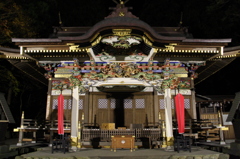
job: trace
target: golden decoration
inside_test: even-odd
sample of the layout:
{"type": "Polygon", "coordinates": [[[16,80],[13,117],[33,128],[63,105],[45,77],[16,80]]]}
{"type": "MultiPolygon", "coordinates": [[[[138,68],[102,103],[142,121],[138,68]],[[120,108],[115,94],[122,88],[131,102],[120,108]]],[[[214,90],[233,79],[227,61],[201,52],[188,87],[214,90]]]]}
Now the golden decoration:
{"type": "Polygon", "coordinates": [[[141,37],[143,38],[143,40],[147,45],[152,46],[152,44],[148,39],[146,36],[141,37]]]}
{"type": "Polygon", "coordinates": [[[122,12],[119,12],[119,16],[124,16],[126,15],[122,12]]]}
{"type": "MultiPolygon", "coordinates": [[[[92,42],[98,37],[100,33],[96,33],[91,39],[90,42],[92,42]]],[[[101,36],[100,35],[100,37],[101,37],[101,36]]]]}
{"type": "Polygon", "coordinates": [[[144,32],[144,36],[146,36],[149,40],[153,42],[154,41],[150,35],[148,33],[144,32]]]}
{"type": "Polygon", "coordinates": [[[101,36],[97,36],[99,37],[95,36],[91,41],[92,42],[91,45],[94,46],[98,44],[98,42],[99,44],[102,38],[101,36]],[[95,39],[95,40],[94,41],[94,39],[95,39]]]}
{"type": "Polygon", "coordinates": [[[112,31],[114,35],[119,36],[127,36],[131,34],[132,30],[133,29],[113,29],[112,31]]]}
{"type": "Polygon", "coordinates": [[[79,47],[78,49],[79,45],[75,45],[74,43],[67,43],[68,47],[69,45],[69,50],[79,50],[79,47]]]}

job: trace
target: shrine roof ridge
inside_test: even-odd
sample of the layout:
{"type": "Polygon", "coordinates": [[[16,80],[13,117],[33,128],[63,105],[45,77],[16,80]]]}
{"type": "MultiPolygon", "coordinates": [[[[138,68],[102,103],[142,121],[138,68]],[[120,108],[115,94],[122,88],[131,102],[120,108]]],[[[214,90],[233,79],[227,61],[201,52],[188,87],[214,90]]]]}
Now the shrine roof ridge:
{"type": "Polygon", "coordinates": [[[141,20],[135,18],[127,17],[116,17],[112,18],[108,18],[101,21],[97,23],[90,29],[84,34],[82,36],[70,37],[59,37],[60,39],[65,40],[83,40],[91,37],[95,33],[103,31],[101,30],[106,30],[107,28],[112,29],[123,28],[132,29],[141,30],[144,32],[149,32],[157,41],[157,39],[164,40],[182,40],[186,38],[187,37],[172,37],[159,35],[151,26],[141,20]]]}

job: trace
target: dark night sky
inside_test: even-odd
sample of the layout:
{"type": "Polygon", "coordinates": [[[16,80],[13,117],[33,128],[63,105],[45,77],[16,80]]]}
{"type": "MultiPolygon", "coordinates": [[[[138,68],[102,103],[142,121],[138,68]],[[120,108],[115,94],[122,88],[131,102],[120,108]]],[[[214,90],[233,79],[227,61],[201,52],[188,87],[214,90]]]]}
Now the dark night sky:
{"type": "Polygon", "coordinates": [[[235,95],[235,93],[240,91],[240,83],[239,79],[240,65],[240,59],[238,58],[228,65],[205,80],[197,85],[196,86],[196,92],[197,94],[206,95],[235,95]]]}

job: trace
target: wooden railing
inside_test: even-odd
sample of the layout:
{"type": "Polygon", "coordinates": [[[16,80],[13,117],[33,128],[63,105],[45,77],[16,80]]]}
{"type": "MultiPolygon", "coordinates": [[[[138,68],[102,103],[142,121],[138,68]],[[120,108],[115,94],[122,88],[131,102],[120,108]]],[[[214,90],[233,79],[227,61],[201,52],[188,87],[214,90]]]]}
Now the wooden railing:
{"type": "Polygon", "coordinates": [[[151,140],[160,140],[161,136],[161,130],[159,127],[158,129],[154,128],[154,129],[132,129],[121,130],[117,129],[111,130],[91,129],[82,129],[81,136],[81,140],[84,141],[90,141],[94,139],[99,139],[99,141],[107,141],[107,142],[111,141],[111,136],[120,135],[125,136],[123,135],[128,135],[135,136],[135,138],[136,140],[142,138],[151,138],[151,140]]]}
{"type": "MultiPolygon", "coordinates": [[[[86,141],[90,141],[94,139],[98,139],[100,141],[107,142],[111,141],[111,136],[120,135],[130,135],[135,136],[135,139],[138,140],[141,138],[148,138],[152,141],[160,141],[163,136],[162,136],[164,129],[162,124],[164,120],[160,120],[159,123],[148,123],[148,129],[145,125],[141,128],[131,129],[121,129],[107,130],[99,129],[99,125],[95,123],[96,124],[86,123],[82,124],[79,130],[81,133],[81,141],[85,142],[86,141]]],[[[44,131],[45,135],[47,136],[50,143],[54,137],[57,133],[58,127],[58,121],[56,120],[51,121],[47,120],[43,123],[39,123],[35,120],[31,119],[24,119],[24,113],[21,122],[21,126],[17,128],[19,132],[19,144],[21,145],[23,141],[36,142],[37,138],[36,133],[40,131],[44,131]],[[30,138],[27,136],[29,134],[30,138]]],[[[206,139],[211,137],[211,132],[213,129],[214,136],[218,135],[219,129],[221,129],[215,126],[219,126],[219,119],[204,119],[198,120],[194,119],[185,119],[185,133],[196,133],[200,136],[207,138],[206,139]]],[[[64,129],[65,133],[71,133],[71,121],[65,119],[64,124],[64,129]]],[[[173,119],[173,130],[177,132],[177,121],[173,119]]]]}

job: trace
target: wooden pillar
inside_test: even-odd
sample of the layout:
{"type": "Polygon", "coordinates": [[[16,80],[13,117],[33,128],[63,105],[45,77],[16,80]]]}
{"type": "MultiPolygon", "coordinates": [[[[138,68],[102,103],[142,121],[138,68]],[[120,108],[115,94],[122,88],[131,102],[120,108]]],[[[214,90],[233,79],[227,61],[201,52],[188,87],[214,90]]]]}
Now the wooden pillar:
{"type": "Polygon", "coordinates": [[[48,85],[47,99],[46,108],[46,120],[51,120],[51,111],[50,113],[51,107],[51,94],[52,90],[51,92],[52,88],[51,89],[52,85],[52,80],[53,79],[49,78],[48,85]]]}
{"type": "MultiPolygon", "coordinates": [[[[89,91],[88,96],[88,103],[84,106],[89,106],[84,110],[88,112],[87,117],[88,115],[88,119],[87,120],[85,115],[85,121],[88,121],[88,123],[94,123],[94,118],[96,114],[96,110],[95,107],[96,107],[93,100],[93,96],[94,96],[92,92],[94,91],[89,91]]],[[[93,87],[90,88],[93,89],[93,87]]]]}
{"type": "Polygon", "coordinates": [[[89,123],[89,92],[88,90],[85,94],[83,108],[84,117],[85,116],[82,120],[85,120],[81,122],[88,123],[89,123]]]}
{"type": "Polygon", "coordinates": [[[166,139],[167,145],[166,150],[169,151],[173,151],[173,146],[174,142],[173,131],[172,120],[172,116],[171,99],[171,89],[165,89],[164,101],[165,103],[165,117],[166,133],[166,139]]]}
{"type": "MultiPolygon", "coordinates": [[[[191,114],[192,114],[191,118],[193,119],[197,119],[196,106],[195,91],[193,86],[193,89],[191,91],[191,104],[190,104],[192,112],[191,114]]],[[[194,86],[194,80],[195,79],[191,78],[191,82],[192,84],[190,85],[194,86]]]]}
{"type": "Polygon", "coordinates": [[[154,90],[154,95],[153,99],[154,103],[153,101],[154,105],[153,103],[154,107],[154,111],[153,109],[154,115],[154,122],[156,122],[160,120],[159,117],[159,106],[158,102],[159,104],[158,99],[158,94],[156,90],[154,90]]]}
{"type": "Polygon", "coordinates": [[[77,86],[72,89],[72,104],[71,121],[71,146],[73,151],[76,151],[77,150],[78,142],[78,135],[79,137],[78,130],[79,130],[78,127],[79,111],[79,87],[77,86]]]}

